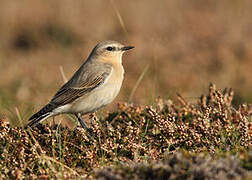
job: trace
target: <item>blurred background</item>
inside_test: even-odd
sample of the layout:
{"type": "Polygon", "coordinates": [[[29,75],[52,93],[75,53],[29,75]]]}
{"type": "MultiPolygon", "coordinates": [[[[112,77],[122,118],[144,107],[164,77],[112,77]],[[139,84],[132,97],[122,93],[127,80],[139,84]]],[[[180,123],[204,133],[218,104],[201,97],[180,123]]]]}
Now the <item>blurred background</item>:
{"type": "Polygon", "coordinates": [[[106,40],[116,40],[128,45],[134,45],[135,49],[124,55],[123,62],[125,69],[125,79],[119,96],[106,110],[114,108],[117,102],[128,101],[143,105],[152,104],[158,96],[166,99],[173,98],[178,91],[189,101],[197,100],[199,96],[207,91],[210,82],[215,83],[220,90],[231,86],[235,91],[235,103],[252,102],[252,1],[234,0],[189,0],[185,1],[179,0],[156,1],[150,0],[130,0],[126,1],[98,0],[89,1],[85,0],[35,0],[0,0],[0,115],[14,114],[16,106],[24,118],[28,118],[33,113],[47,103],[62,84],[63,80],[60,70],[61,66],[68,80],[84,61],[97,43],[106,40]]]}

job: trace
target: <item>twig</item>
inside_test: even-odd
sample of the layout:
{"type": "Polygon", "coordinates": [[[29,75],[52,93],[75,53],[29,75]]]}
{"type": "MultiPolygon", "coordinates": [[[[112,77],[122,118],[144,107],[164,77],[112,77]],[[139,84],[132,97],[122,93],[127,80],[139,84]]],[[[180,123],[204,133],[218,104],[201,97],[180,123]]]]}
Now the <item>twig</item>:
{"type": "Polygon", "coordinates": [[[67,82],[67,78],[66,77],[62,66],[59,67],[64,83],[66,83],[67,82]]]}
{"type": "Polygon", "coordinates": [[[130,103],[133,97],[133,95],[134,95],[136,90],[143,78],[149,67],[149,64],[147,65],[146,66],[141,74],[138,79],[129,97],[129,101],[130,103]]]}

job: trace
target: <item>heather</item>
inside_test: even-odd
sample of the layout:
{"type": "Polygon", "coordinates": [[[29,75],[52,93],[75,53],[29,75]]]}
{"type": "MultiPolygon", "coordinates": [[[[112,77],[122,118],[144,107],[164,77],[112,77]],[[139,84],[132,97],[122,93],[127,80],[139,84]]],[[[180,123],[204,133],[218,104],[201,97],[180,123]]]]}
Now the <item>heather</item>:
{"type": "Polygon", "coordinates": [[[100,118],[93,114],[89,116],[90,127],[92,131],[92,136],[79,126],[70,129],[59,124],[41,124],[34,128],[27,131],[20,127],[11,127],[5,118],[1,120],[1,177],[22,178],[26,177],[41,178],[73,178],[122,179],[147,179],[179,178],[234,179],[242,179],[251,177],[252,158],[251,145],[252,134],[251,111],[251,105],[243,104],[236,108],[232,106],[232,100],[234,93],[231,89],[227,89],[222,92],[216,89],[215,85],[211,84],[207,95],[203,95],[194,103],[187,102],[179,93],[175,102],[158,98],[153,106],[142,106],[126,103],[119,103],[116,111],[111,112],[100,118]]]}

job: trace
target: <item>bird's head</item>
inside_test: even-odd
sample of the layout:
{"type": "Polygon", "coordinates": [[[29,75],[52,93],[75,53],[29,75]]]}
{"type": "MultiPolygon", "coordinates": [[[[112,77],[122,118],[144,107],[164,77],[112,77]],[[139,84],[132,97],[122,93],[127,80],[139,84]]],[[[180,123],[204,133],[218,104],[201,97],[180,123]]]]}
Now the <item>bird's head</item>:
{"type": "Polygon", "coordinates": [[[122,44],[118,42],[114,41],[105,41],[96,45],[92,52],[92,55],[96,55],[95,56],[105,60],[113,59],[119,61],[121,61],[122,54],[126,51],[131,49],[135,47],[131,46],[125,46],[122,44]]]}

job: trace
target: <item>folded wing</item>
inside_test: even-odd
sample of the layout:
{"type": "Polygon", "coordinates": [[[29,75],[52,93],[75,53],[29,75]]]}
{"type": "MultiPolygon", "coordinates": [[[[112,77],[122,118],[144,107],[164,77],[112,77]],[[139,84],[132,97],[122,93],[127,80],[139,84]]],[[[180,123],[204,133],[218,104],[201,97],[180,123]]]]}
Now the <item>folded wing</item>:
{"type": "Polygon", "coordinates": [[[87,94],[94,89],[102,85],[106,80],[109,76],[112,70],[112,66],[106,66],[106,68],[97,68],[92,70],[94,71],[90,72],[87,72],[87,74],[84,73],[79,76],[78,74],[78,79],[73,78],[58,91],[52,99],[50,103],[60,106],[70,103],[83,96],[87,94]]]}

